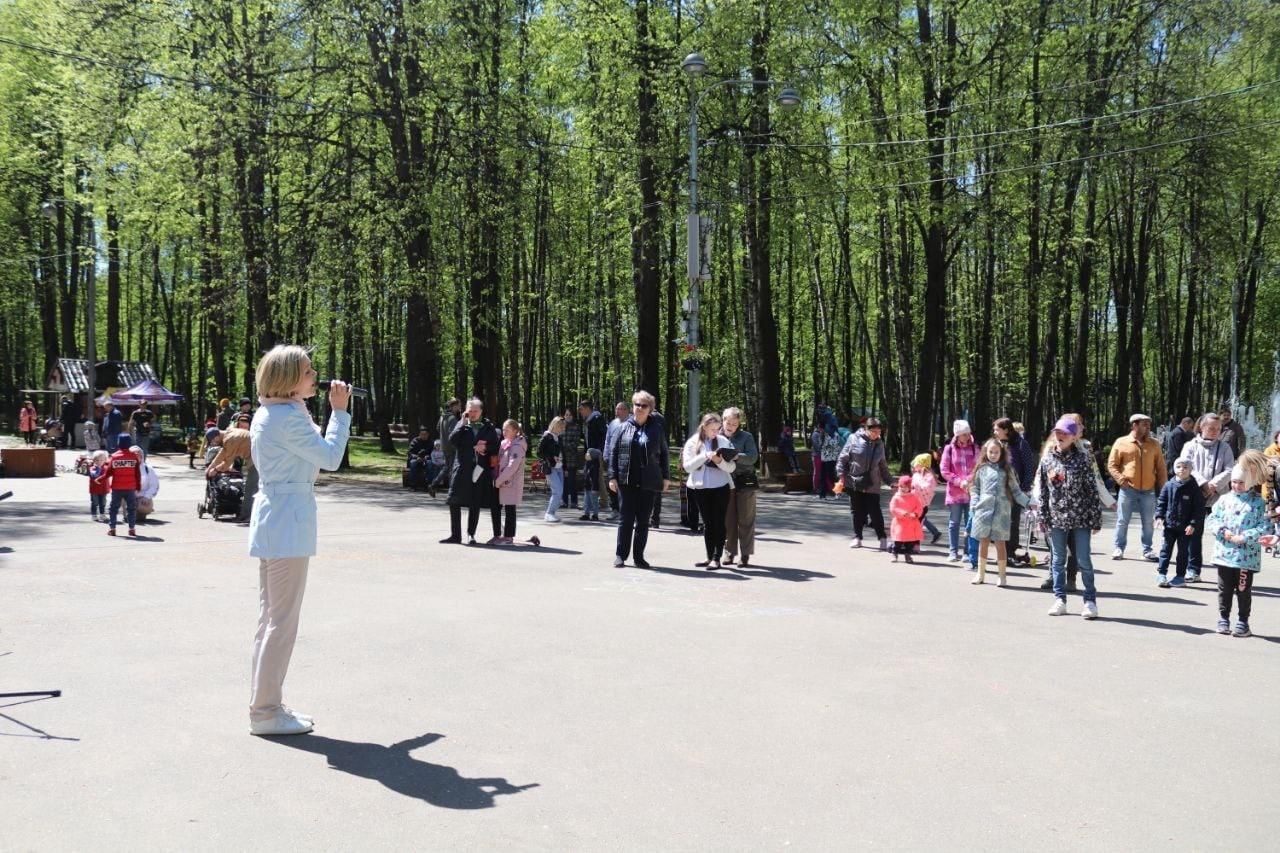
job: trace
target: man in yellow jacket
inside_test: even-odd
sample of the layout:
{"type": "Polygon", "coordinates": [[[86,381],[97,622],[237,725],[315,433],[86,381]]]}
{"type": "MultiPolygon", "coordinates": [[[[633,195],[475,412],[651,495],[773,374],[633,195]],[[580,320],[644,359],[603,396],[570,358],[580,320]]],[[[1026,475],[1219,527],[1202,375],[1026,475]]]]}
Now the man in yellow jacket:
{"type": "Polygon", "coordinates": [[[1140,515],[1143,558],[1154,562],[1159,558],[1153,548],[1153,524],[1157,496],[1167,480],[1167,469],[1160,444],[1150,436],[1151,420],[1146,414],[1133,414],[1130,419],[1131,433],[1114,441],[1108,460],[1108,472],[1120,489],[1117,510],[1118,516],[1115,531],[1113,559],[1123,559],[1130,520],[1135,508],[1140,515]]]}

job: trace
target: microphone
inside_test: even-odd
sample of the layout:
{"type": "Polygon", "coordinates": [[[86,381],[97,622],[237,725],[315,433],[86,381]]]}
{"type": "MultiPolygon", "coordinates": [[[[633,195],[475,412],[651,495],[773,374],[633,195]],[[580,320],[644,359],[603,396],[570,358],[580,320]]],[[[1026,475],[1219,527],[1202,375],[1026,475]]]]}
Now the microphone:
{"type": "MultiPolygon", "coordinates": [[[[349,389],[352,397],[367,398],[369,395],[369,391],[365,389],[350,384],[349,389]]],[[[327,391],[334,380],[322,380],[317,383],[318,388],[327,391]]]]}

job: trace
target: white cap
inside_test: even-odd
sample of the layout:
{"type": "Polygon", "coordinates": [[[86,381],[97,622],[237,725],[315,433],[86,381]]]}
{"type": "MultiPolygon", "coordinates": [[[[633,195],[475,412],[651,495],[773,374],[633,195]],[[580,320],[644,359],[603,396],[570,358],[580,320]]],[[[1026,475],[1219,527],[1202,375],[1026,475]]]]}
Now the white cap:
{"type": "Polygon", "coordinates": [[[1150,417],[1144,414],[1140,413],[1136,413],[1130,416],[1129,422],[1132,424],[1141,421],[1151,421],[1150,417]]]}
{"type": "Polygon", "coordinates": [[[970,425],[966,420],[958,419],[953,422],[953,435],[971,434],[972,430],[970,425]]]}

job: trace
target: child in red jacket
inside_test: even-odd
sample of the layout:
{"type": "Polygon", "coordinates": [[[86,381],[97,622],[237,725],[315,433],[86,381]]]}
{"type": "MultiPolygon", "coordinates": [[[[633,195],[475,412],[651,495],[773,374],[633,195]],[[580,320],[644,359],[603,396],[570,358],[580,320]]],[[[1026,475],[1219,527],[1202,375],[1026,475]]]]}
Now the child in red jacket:
{"type": "Polygon", "coordinates": [[[921,519],[925,509],[920,497],[913,491],[911,476],[901,476],[898,482],[898,490],[890,501],[891,535],[893,542],[893,559],[896,563],[899,554],[904,555],[906,562],[912,563],[912,553],[922,540],[923,534],[921,519]]]}
{"type": "Polygon", "coordinates": [[[110,482],[111,496],[108,535],[115,537],[118,511],[121,502],[125,503],[125,517],[128,527],[128,536],[136,536],[135,524],[136,520],[137,492],[140,487],[141,458],[129,448],[121,446],[110,458],[104,478],[110,482]]]}
{"type": "Polygon", "coordinates": [[[89,474],[89,487],[91,511],[91,515],[94,521],[107,522],[106,496],[110,491],[109,480],[106,476],[108,469],[109,456],[105,451],[100,450],[93,452],[89,474]]]}

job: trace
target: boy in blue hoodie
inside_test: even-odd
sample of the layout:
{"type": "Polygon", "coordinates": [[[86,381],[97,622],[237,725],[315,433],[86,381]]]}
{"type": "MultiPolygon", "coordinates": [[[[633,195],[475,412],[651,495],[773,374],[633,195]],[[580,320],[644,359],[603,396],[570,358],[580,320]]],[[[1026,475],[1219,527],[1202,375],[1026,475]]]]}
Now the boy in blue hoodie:
{"type": "Polygon", "coordinates": [[[1203,533],[1203,524],[1205,501],[1204,493],[1191,475],[1191,463],[1183,458],[1174,462],[1174,477],[1166,482],[1157,499],[1155,520],[1163,524],[1164,536],[1159,558],[1157,573],[1157,583],[1160,588],[1184,587],[1189,551],[1192,537],[1203,533]],[[1168,565],[1177,545],[1176,574],[1172,581],[1168,577],[1168,565]]]}

